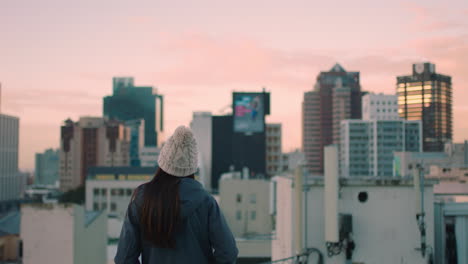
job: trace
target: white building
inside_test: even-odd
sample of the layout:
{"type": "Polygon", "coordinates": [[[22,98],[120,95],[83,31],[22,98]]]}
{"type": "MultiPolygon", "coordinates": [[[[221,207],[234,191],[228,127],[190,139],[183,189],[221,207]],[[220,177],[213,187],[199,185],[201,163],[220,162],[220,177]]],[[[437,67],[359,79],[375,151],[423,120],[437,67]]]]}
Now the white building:
{"type": "Polygon", "coordinates": [[[394,175],[400,177],[407,177],[411,175],[414,168],[421,166],[425,175],[429,175],[434,178],[450,180],[454,176],[464,175],[465,168],[468,168],[468,140],[463,143],[447,143],[445,146],[445,152],[395,152],[394,159],[394,175]]]}
{"type": "Polygon", "coordinates": [[[373,93],[368,93],[362,97],[362,120],[399,120],[400,118],[398,114],[398,96],[396,95],[377,94],[373,93]]]}
{"type": "Polygon", "coordinates": [[[23,188],[23,181],[19,174],[18,167],[18,158],[19,136],[19,118],[7,115],[0,114],[0,212],[2,211],[1,204],[2,201],[10,201],[19,199],[23,188]]]}
{"type": "MultiPolygon", "coordinates": [[[[327,152],[328,146],[325,150],[325,177],[304,178],[300,172],[294,177],[277,176],[273,180],[276,184],[275,204],[276,218],[276,227],[275,238],[272,244],[272,261],[293,256],[313,248],[320,251],[326,264],[351,263],[376,263],[383,264],[406,263],[427,263],[427,258],[434,246],[434,199],[432,183],[426,182],[424,190],[424,204],[427,253],[424,258],[419,249],[421,245],[421,236],[415,216],[420,212],[421,193],[415,189],[413,180],[393,179],[358,178],[338,179],[338,155],[336,146],[333,153],[327,152]],[[345,262],[345,256],[346,248],[351,240],[355,245],[350,262],[345,262]],[[328,256],[328,252],[335,252],[334,256],[328,256]],[[327,250],[327,241],[331,243],[328,248],[332,251],[327,250]],[[351,218],[341,217],[344,213],[351,218]]],[[[317,253],[311,253],[308,263],[317,263],[317,253]]]]}
{"type": "Polygon", "coordinates": [[[280,173],[284,171],[284,157],[282,154],[282,128],[281,124],[266,124],[266,164],[267,176],[271,177],[280,173]]]}
{"type": "Polygon", "coordinates": [[[410,151],[417,152],[422,151],[422,130],[421,121],[393,120],[343,120],[341,123],[340,159],[341,175],[348,177],[365,176],[373,177],[378,176],[393,177],[393,153],[400,151],[410,151]]]}
{"type": "Polygon", "coordinates": [[[103,264],[107,263],[107,256],[106,252],[107,242],[107,218],[105,214],[101,212],[86,212],[83,206],[67,204],[23,204],[21,210],[21,215],[20,234],[23,244],[23,263],[37,263],[60,264],[66,263],[75,264],[103,264]]]}
{"type": "Polygon", "coordinates": [[[208,189],[211,187],[212,161],[212,116],[211,112],[194,112],[192,120],[190,124],[193,133],[198,145],[199,155],[199,174],[198,176],[204,187],[208,189]]]}
{"type": "Polygon", "coordinates": [[[158,165],[158,160],[160,152],[160,148],[158,147],[142,147],[139,149],[140,153],[139,152],[140,166],[143,167],[149,167],[156,168],[158,165]]]}
{"type": "Polygon", "coordinates": [[[305,163],[305,155],[303,152],[298,149],[295,150],[291,152],[288,152],[283,154],[283,172],[292,171],[298,166],[305,163]]]}
{"type": "Polygon", "coordinates": [[[100,210],[105,210],[109,214],[121,219],[123,219],[134,191],[138,186],[152,179],[157,169],[150,167],[97,167],[90,169],[86,183],[86,209],[95,211],[100,210]]]}
{"type": "Polygon", "coordinates": [[[242,179],[239,172],[230,173],[224,174],[220,181],[219,204],[222,211],[231,230],[236,238],[237,245],[239,249],[239,259],[254,259],[259,263],[263,261],[268,261],[271,257],[271,245],[272,217],[270,213],[270,181],[262,179],[242,179]]]}

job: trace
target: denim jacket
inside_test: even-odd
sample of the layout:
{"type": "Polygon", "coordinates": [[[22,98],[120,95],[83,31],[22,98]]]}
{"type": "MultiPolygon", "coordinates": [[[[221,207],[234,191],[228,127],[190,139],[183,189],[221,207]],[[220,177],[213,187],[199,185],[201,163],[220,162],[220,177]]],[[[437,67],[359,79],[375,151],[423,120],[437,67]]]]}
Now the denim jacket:
{"type": "Polygon", "coordinates": [[[143,239],[142,231],[139,220],[143,198],[143,191],[144,185],[137,188],[135,198],[130,202],[123,225],[118,245],[117,253],[114,260],[116,264],[137,264],[135,263],[150,264],[183,263],[235,263],[238,253],[235,240],[221,212],[215,199],[205,191],[199,182],[189,178],[183,178],[179,185],[179,194],[181,205],[181,227],[176,235],[176,249],[159,248],[155,247],[143,239]]]}

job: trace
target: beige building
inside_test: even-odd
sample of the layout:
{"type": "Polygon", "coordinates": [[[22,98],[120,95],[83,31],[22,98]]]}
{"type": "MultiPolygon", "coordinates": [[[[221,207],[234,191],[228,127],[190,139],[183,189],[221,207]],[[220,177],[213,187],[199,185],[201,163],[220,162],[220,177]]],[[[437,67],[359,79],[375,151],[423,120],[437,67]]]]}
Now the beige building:
{"type": "Polygon", "coordinates": [[[130,138],[130,128],[117,121],[109,120],[99,117],[83,117],[77,122],[73,122],[69,118],[61,128],[61,145],[59,170],[60,184],[60,190],[66,191],[80,186],[84,184],[86,178],[87,172],[90,167],[103,166],[113,167],[114,166],[128,166],[130,162],[129,152],[130,138]]]}
{"type": "Polygon", "coordinates": [[[282,128],[281,124],[266,124],[266,165],[267,173],[268,177],[272,177],[284,171],[283,164],[284,164],[282,152],[282,128]]]}
{"type": "Polygon", "coordinates": [[[20,263],[20,246],[19,230],[20,214],[18,211],[14,211],[0,218],[0,263],[20,263]]]}
{"type": "Polygon", "coordinates": [[[259,179],[242,179],[234,176],[232,177],[223,177],[220,182],[220,206],[235,237],[245,237],[261,235],[269,235],[272,230],[272,220],[269,212],[270,186],[270,181],[259,179]]]}
{"type": "Polygon", "coordinates": [[[20,230],[23,243],[23,263],[36,263],[59,264],[67,263],[74,264],[103,264],[107,263],[107,218],[105,214],[101,212],[86,212],[83,206],[68,204],[24,204],[21,209],[21,225],[20,230]]]}

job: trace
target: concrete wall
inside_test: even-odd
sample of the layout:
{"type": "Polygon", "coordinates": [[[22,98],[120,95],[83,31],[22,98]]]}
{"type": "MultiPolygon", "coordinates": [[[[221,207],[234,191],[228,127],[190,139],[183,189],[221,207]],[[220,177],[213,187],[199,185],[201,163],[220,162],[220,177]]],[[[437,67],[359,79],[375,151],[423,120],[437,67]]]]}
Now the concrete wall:
{"type": "MultiPolygon", "coordinates": [[[[408,263],[428,263],[422,257],[420,252],[414,249],[420,247],[420,235],[416,221],[416,193],[413,186],[408,185],[365,185],[354,184],[340,186],[339,213],[351,214],[353,219],[353,236],[356,246],[352,260],[357,263],[377,263],[381,264],[408,263]],[[360,192],[367,192],[369,199],[365,202],[359,202],[358,197],[360,192]]],[[[304,211],[303,232],[305,248],[318,248],[324,255],[326,264],[345,263],[345,257],[343,253],[331,258],[326,257],[324,226],[324,192],[323,185],[305,185],[307,190],[303,200],[304,211]]],[[[286,206],[281,206],[279,201],[291,199],[291,179],[278,179],[278,207],[276,239],[272,244],[273,260],[295,255],[295,251],[289,243],[294,240],[291,228],[292,218],[291,209],[286,206]]],[[[427,244],[434,248],[434,215],[433,204],[434,198],[432,187],[427,186],[425,192],[425,204],[427,232],[427,244]]],[[[316,257],[314,256],[309,263],[316,263],[316,257]]]]}
{"type": "Polygon", "coordinates": [[[220,206],[233,233],[237,237],[244,237],[249,235],[270,234],[272,229],[271,217],[269,213],[270,194],[270,181],[255,179],[250,180],[234,179],[224,179],[220,181],[220,206]]]}
{"type": "Polygon", "coordinates": [[[74,225],[74,264],[86,264],[90,263],[97,264],[103,264],[107,263],[107,215],[104,213],[100,213],[88,220],[84,208],[79,206],[75,206],[74,225]]]}
{"type": "Polygon", "coordinates": [[[55,206],[51,204],[40,204],[36,205],[22,205],[21,210],[21,223],[20,227],[21,233],[21,238],[23,241],[23,262],[26,264],[39,263],[56,264],[73,263],[73,252],[74,244],[73,233],[74,229],[73,224],[74,207],[59,205],[55,206]]]}
{"type": "Polygon", "coordinates": [[[289,257],[294,255],[294,240],[295,236],[294,229],[294,202],[293,204],[294,197],[293,186],[293,181],[291,178],[281,177],[275,177],[272,179],[276,184],[276,200],[275,230],[273,231],[274,237],[272,243],[272,260],[275,260],[289,257]]]}

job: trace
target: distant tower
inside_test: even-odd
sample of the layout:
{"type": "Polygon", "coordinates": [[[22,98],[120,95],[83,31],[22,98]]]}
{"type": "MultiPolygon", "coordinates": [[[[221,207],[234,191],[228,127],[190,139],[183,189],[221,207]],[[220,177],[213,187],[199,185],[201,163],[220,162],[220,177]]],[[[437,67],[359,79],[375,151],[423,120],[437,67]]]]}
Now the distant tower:
{"type": "Polygon", "coordinates": [[[323,153],[324,147],[330,144],[339,144],[340,138],[340,124],[341,120],[350,119],[357,119],[361,118],[361,90],[359,76],[359,72],[347,72],[338,63],[328,72],[321,72],[317,78],[317,82],[313,91],[305,92],[302,108],[302,127],[303,137],[302,146],[305,154],[307,166],[310,173],[323,175],[324,158],[323,153]]]}
{"type": "Polygon", "coordinates": [[[428,152],[439,152],[444,151],[444,144],[452,139],[452,94],[451,77],[445,75],[437,74],[435,70],[435,65],[431,63],[422,63],[418,64],[413,64],[413,71],[412,75],[397,77],[397,87],[399,110],[400,117],[409,120],[422,120],[423,132],[423,151],[428,152]]]}
{"type": "Polygon", "coordinates": [[[153,87],[142,87],[134,86],[134,82],[133,78],[127,78],[115,77],[113,80],[113,95],[104,97],[104,116],[110,119],[115,119],[121,121],[144,120],[144,146],[149,147],[160,146],[163,140],[164,123],[163,120],[163,96],[157,93],[153,87]]]}

